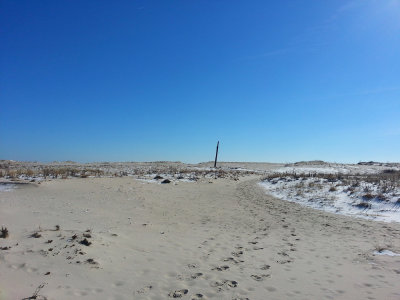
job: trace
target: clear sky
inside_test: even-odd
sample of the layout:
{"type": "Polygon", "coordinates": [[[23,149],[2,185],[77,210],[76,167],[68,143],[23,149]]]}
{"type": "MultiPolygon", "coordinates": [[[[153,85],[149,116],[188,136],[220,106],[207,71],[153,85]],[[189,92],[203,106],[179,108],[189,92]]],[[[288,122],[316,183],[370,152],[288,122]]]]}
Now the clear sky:
{"type": "Polygon", "coordinates": [[[255,161],[288,162],[317,159],[336,162],[355,162],[369,160],[400,161],[400,0],[260,1],[229,0],[139,1],[0,1],[0,159],[51,161],[55,160],[96,161],[143,161],[166,160],[193,162],[213,160],[216,142],[220,140],[220,159],[226,161],[255,161]]]}

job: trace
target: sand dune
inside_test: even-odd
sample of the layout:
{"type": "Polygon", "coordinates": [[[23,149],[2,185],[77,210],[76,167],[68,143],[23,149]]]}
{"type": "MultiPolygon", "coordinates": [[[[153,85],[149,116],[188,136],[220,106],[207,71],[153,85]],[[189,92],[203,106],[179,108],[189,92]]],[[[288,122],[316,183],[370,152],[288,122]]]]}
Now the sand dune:
{"type": "Polygon", "coordinates": [[[37,299],[239,299],[399,299],[400,257],[374,254],[379,248],[400,254],[400,225],[396,223],[382,223],[336,215],[315,210],[268,196],[259,184],[260,176],[252,175],[235,180],[203,178],[195,182],[180,182],[168,184],[156,184],[136,180],[132,177],[59,179],[20,187],[14,190],[0,193],[0,223],[9,229],[10,237],[0,240],[0,264],[0,299],[22,299],[32,296],[37,288],[44,284],[37,292],[37,299]]]}

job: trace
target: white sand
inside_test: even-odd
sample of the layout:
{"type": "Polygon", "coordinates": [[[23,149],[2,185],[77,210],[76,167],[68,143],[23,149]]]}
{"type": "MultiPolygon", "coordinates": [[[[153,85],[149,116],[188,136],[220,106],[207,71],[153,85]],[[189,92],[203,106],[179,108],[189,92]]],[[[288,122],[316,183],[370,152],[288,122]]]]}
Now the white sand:
{"type": "Polygon", "coordinates": [[[181,296],[186,299],[400,299],[400,257],[374,254],[378,246],[400,254],[400,225],[396,223],[381,223],[322,212],[270,197],[258,184],[260,177],[250,176],[237,181],[224,179],[210,180],[204,179],[194,183],[155,184],[139,181],[129,177],[117,178],[58,179],[31,186],[21,186],[14,191],[0,192],[0,225],[6,225],[11,235],[6,239],[0,239],[0,247],[12,247],[7,250],[0,250],[0,299],[20,299],[31,296],[40,284],[46,283],[38,294],[49,299],[165,299],[181,296]],[[88,235],[89,246],[79,244],[84,234],[88,235]],[[40,238],[30,237],[41,226],[40,238]],[[54,230],[57,224],[61,230],[54,230]]]}

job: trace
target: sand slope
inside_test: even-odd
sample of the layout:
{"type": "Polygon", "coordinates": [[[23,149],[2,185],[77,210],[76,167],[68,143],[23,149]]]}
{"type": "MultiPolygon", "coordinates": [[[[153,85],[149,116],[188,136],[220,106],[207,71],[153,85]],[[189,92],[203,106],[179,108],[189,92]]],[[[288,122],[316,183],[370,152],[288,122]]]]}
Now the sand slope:
{"type": "Polygon", "coordinates": [[[374,222],[321,212],[269,197],[257,184],[260,178],[250,176],[239,181],[221,179],[213,180],[204,179],[195,183],[159,184],[141,182],[128,177],[120,178],[90,178],[46,181],[37,186],[22,187],[11,192],[0,192],[0,223],[6,225],[11,233],[9,238],[0,240],[0,247],[12,247],[7,250],[0,250],[0,299],[20,299],[31,296],[40,284],[46,284],[37,294],[48,299],[165,299],[173,298],[190,299],[399,299],[400,257],[374,255],[373,252],[378,245],[400,254],[400,224],[374,222]],[[41,237],[29,237],[38,230],[41,237]],[[91,245],[80,244],[86,239],[91,245]]]}

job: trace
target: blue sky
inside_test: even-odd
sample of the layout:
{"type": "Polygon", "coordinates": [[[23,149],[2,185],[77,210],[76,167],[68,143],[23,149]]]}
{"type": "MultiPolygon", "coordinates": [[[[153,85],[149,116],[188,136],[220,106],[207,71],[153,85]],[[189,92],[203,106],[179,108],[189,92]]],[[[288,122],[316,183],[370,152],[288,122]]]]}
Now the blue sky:
{"type": "Polygon", "coordinates": [[[367,160],[400,161],[400,0],[300,1],[80,1],[8,1],[0,0],[0,159],[51,161],[55,160],[96,161],[141,161],[168,160],[190,162],[208,161],[213,159],[216,141],[220,139],[220,159],[226,161],[254,161],[287,162],[317,159],[338,162],[355,162],[367,160]]]}

